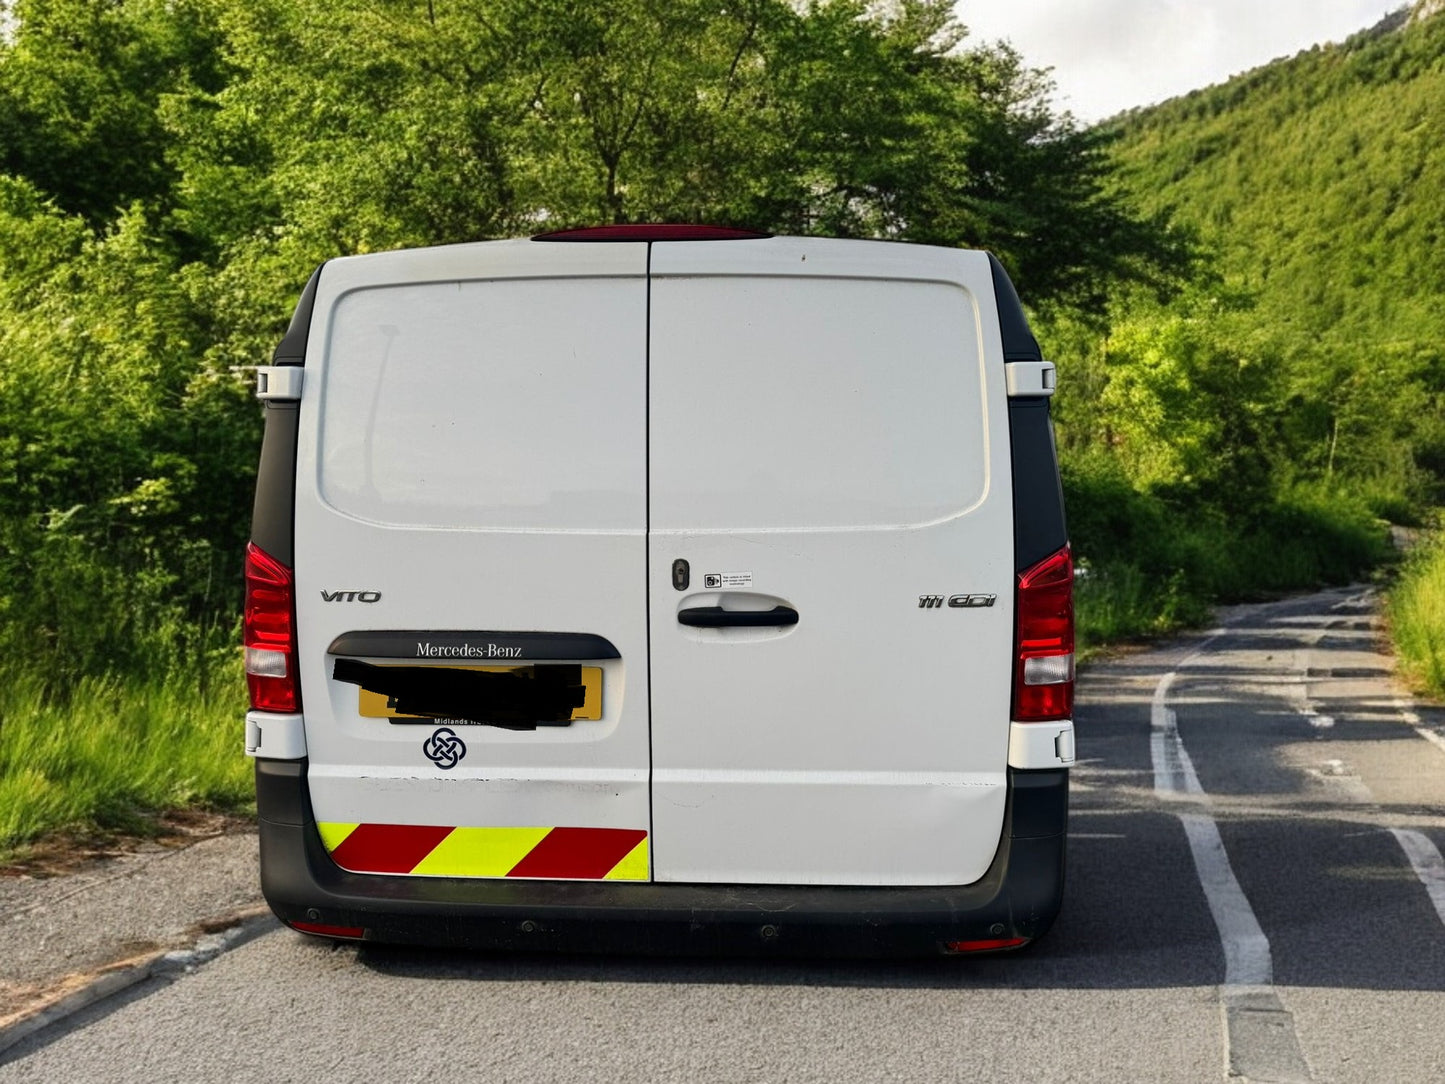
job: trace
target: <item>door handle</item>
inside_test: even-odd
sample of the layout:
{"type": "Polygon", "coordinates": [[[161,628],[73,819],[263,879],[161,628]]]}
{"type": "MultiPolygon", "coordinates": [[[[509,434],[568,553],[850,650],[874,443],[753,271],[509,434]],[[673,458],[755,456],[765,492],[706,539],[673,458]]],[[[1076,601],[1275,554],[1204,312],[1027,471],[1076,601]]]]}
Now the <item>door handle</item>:
{"type": "Polygon", "coordinates": [[[790,607],[780,605],[768,610],[726,610],[720,607],[695,607],[679,610],[678,621],[683,625],[705,628],[736,627],[782,627],[794,625],[799,621],[798,611],[790,607]]]}

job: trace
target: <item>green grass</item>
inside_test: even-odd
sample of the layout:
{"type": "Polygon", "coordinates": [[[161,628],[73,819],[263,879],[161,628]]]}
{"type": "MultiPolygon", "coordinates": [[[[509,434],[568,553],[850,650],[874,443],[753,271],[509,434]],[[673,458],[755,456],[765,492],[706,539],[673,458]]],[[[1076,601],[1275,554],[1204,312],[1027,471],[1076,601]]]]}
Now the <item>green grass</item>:
{"type": "Polygon", "coordinates": [[[1387,611],[1391,635],[1404,672],[1416,686],[1432,697],[1445,700],[1445,532],[1437,532],[1430,540],[1420,545],[1407,560],[1399,580],[1388,596],[1387,611]]]}
{"type": "Polygon", "coordinates": [[[1183,575],[1177,574],[1160,579],[1152,577],[1131,563],[1121,562],[1101,566],[1089,565],[1075,582],[1076,628],[1076,655],[1084,661],[1100,649],[1111,645],[1163,634],[1180,628],[1203,623],[1209,616],[1209,606],[1203,599],[1183,588],[1183,575]]]}
{"type": "Polygon", "coordinates": [[[0,682],[0,855],[59,830],[95,830],[145,833],[151,826],[148,814],[178,808],[244,809],[253,799],[250,765],[241,748],[246,697],[239,660],[229,656],[222,661],[182,667],[150,680],[112,675],[80,678],[58,696],[37,671],[7,673],[0,682]]]}

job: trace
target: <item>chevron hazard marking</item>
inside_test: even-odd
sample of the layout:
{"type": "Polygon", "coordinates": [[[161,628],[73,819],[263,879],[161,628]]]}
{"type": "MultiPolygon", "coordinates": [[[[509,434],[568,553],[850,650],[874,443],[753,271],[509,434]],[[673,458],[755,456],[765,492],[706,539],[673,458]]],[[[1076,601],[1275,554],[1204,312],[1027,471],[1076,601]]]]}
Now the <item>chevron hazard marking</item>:
{"type": "Polygon", "coordinates": [[[418,875],[476,877],[504,877],[550,833],[548,828],[479,828],[457,827],[439,845],[409,872],[418,875]]]}
{"type": "Polygon", "coordinates": [[[317,824],[322,840],[337,865],[352,872],[461,877],[648,881],[650,872],[647,831],[639,829],[562,827],[455,827],[327,822],[317,824]]]}

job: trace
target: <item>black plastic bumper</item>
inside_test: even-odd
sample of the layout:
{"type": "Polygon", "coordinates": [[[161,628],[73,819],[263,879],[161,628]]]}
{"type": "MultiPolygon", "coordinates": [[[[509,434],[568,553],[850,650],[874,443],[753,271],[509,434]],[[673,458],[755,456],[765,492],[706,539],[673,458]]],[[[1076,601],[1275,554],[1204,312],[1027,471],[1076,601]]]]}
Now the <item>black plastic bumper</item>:
{"type": "Polygon", "coordinates": [[[952,942],[1034,940],[1046,932],[1059,911],[1063,890],[1068,771],[1011,771],[1002,840],[990,869],[974,885],[938,887],[856,887],[587,882],[412,877],[349,873],[332,863],[321,842],[310,806],[305,761],[256,761],[263,894],[281,921],[365,929],[365,940],[502,950],[676,954],[813,955],[835,957],[935,956],[952,942]]]}

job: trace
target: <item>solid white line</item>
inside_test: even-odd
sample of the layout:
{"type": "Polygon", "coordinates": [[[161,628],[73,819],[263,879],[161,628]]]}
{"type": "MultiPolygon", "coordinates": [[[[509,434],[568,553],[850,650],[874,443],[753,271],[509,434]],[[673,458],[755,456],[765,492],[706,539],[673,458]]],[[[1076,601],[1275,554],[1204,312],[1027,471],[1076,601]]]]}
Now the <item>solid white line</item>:
{"type": "Polygon", "coordinates": [[[1272,958],[1269,942],[1233,872],[1214,820],[1203,814],[1179,814],[1187,836],[1200,881],[1222,942],[1226,960],[1225,983],[1226,991],[1242,987],[1263,987],[1272,985],[1272,958]]]}
{"type": "Polygon", "coordinates": [[[1430,839],[1418,830],[1391,828],[1391,832],[1396,838],[1418,877],[1424,886],[1441,921],[1445,924],[1445,860],[1430,839]]]}
{"type": "MultiPolygon", "coordinates": [[[[1204,812],[1178,814],[1188,840],[1198,876],[1222,943],[1226,962],[1225,991],[1246,987],[1264,987],[1272,984],[1272,959],[1269,943],[1233,871],[1214,819],[1204,812]]],[[[1151,755],[1154,769],[1156,794],[1206,796],[1178,730],[1176,713],[1167,705],[1168,695],[1177,674],[1177,668],[1158,681],[1151,703],[1151,755]]],[[[1221,635],[1216,633],[1205,640],[1196,651],[1177,666],[1180,670],[1198,657],[1221,635]]]]}

